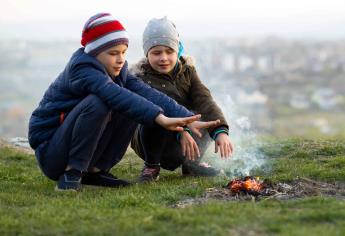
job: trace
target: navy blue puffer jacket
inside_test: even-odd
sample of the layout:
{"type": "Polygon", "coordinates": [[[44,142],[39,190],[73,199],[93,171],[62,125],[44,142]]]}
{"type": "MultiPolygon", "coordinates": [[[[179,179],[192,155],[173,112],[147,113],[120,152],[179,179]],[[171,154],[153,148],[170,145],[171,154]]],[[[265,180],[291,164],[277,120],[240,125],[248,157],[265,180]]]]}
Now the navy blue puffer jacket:
{"type": "Polygon", "coordinates": [[[29,124],[29,143],[34,150],[43,142],[50,139],[56,130],[60,125],[60,117],[61,113],[68,114],[80,101],[90,94],[96,95],[113,110],[120,113],[137,122],[146,125],[152,125],[156,116],[161,113],[169,117],[186,117],[194,114],[182,106],[178,105],[174,100],[150,87],[140,80],[132,75],[128,74],[127,65],[127,61],[122,69],[119,76],[112,78],[108,75],[103,65],[95,58],[85,53],[83,48],[79,48],[72,56],[64,70],[50,86],[45,93],[38,107],[33,112],[29,124]]]}

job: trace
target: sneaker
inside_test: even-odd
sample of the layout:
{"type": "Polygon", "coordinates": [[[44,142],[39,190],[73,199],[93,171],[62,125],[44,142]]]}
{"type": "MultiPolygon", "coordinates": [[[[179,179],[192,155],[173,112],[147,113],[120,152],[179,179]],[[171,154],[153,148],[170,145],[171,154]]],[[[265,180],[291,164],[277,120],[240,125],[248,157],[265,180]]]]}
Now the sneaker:
{"type": "Polygon", "coordinates": [[[66,170],[64,174],[60,176],[57,182],[57,184],[55,188],[56,191],[67,191],[65,190],[74,191],[79,191],[81,188],[81,171],[75,169],[71,169],[67,171],[66,170]]]}
{"type": "Polygon", "coordinates": [[[159,165],[153,166],[149,166],[145,165],[141,172],[139,179],[139,182],[143,183],[144,182],[148,182],[157,181],[159,179],[160,167],[159,165]]]}
{"type": "Polygon", "coordinates": [[[185,162],[182,166],[182,175],[185,176],[215,176],[219,174],[221,172],[218,170],[206,163],[200,163],[188,161],[189,162],[185,162]]]}
{"type": "Polygon", "coordinates": [[[119,187],[124,187],[130,185],[130,183],[129,182],[125,180],[119,179],[115,176],[108,172],[104,171],[100,171],[95,173],[89,172],[85,173],[85,174],[82,178],[81,183],[85,185],[92,185],[97,186],[112,187],[114,188],[119,187]]]}

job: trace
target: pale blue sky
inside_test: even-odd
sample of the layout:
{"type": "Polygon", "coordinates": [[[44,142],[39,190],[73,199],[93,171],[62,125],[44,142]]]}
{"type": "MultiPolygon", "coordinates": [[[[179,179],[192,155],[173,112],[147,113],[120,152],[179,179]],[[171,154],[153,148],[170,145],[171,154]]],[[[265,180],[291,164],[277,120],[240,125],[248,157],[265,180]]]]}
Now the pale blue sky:
{"type": "Polygon", "coordinates": [[[0,38],[14,37],[43,38],[66,38],[75,39],[80,37],[81,28],[88,17],[99,12],[110,12],[123,23],[132,37],[140,37],[147,22],[150,18],[168,16],[177,26],[181,34],[185,37],[201,37],[224,36],[228,37],[273,35],[293,37],[328,38],[345,38],[345,0],[235,0],[214,0],[210,1],[194,0],[167,0],[163,1],[147,0],[142,1],[128,0],[124,1],[106,0],[60,0],[56,1],[50,0],[1,0],[0,15],[0,38]]]}

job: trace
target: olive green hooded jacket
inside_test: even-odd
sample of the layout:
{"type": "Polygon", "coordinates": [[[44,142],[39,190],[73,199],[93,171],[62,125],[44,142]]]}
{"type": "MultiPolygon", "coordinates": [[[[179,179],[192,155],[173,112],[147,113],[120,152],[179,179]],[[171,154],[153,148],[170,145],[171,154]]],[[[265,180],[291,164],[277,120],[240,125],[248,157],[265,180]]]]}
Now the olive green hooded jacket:
{"type": "Polygon", "coordinates": [[[191,57],[180,57],[178,66],[172,74],[163,74],[153,69],[146,58],[143,59],[133,66],[130,71],[150,86],[164,93],[175,100],[176,102],[197,114],[201,114],[202,116],[201,120],[206,121],[211,121],[219,119],[221,121],[219,126],[207,129],[212,139],[216,131],[220,129],[226,130],[228,133],[228,125],[221,110],[214,100],[209,90],[201,81],[193,64],[193,61],[191,57]]]}

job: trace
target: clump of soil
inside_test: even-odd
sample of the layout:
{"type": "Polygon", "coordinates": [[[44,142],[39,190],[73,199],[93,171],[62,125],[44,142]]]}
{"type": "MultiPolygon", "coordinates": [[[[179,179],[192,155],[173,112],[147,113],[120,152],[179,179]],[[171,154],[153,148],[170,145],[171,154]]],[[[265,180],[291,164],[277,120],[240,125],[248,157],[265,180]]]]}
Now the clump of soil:
{"type": "Polygon", "coordinates": [[[228,201],[260,201],[272,199],[279,200],[290,200],[303,198],[313,196],[317,196],[334,197],[345,200],[345,183],[341,182],[329,183],[317,181],[306,178],[297,178],[289,183],[283,183],[273,184],[266,180],[265,183],[265,188],[258,194],[252,194],[244,192],[232,192],[228,187],[220,188],[208,188],[202,196],[198,198],[189,198],[172,205],[173,208],[184,208],[188,206],[198,204],[202,204],[207,202],[211,200],[228,201]]]}

